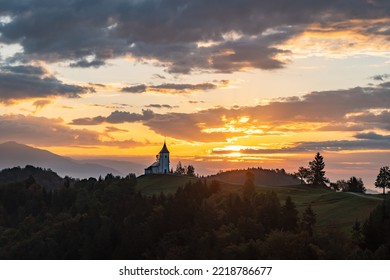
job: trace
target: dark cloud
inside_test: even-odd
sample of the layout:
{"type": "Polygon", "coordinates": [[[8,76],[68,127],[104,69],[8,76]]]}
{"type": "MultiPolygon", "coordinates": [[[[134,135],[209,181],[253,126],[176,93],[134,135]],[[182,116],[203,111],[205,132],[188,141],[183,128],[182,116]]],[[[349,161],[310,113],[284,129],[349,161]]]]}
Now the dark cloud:
{"type": "MultiPolygon", "coordinates": [[[[3,22],[0,26],[1,42],[6,44],[19,43],[24,50],[13,57],[13,60],[24,61],[39,60],[52,61],[72,61],[71,67],[97,67],[103,65],[107,59],[128,55],[142,60],[151,59],[166,67],[171,72],[188,73],[196,69],[229,72],[250,68],[271,69],[283,67],[284,63],[277,55],[285,51],[275,46],[300,33],[313,23],[319,23],[323,29],[330,24],[338,23],[337,28],[347,29],[349,20],[365,20],[387,18],[390,10],[388,0],[369,1],[365,0],[343,1],[274,0],[254,1],[230,0],[221,1],[199,0],[195,1],[185,0],[147,0],[141,1],[107,0],[93,1],[77,0],[73,1],[63,0],[52,1],[42,0],[10,1],[0,0],[1,14],[10,18],[10,22],[3,22]]],[[[389,36],[386,22],[376,22],[361,31],[381,36],[389,36]]]]}
{"type": "Polygon", "coordinates": [[[150,108],[163,109],[169,109],[178,108],[178,106],[173,106],[166,104],[150,104],[144,107],[150,108]]]}
{"type": "Polygon", "coordinates": [[[370,132],[366,133],[359,133],[355,135],[355,138],[359,139],[370,140],[375,140],[382,141],[382,140],[386,141],[390,141],[390,135],[381,135],[374,132],[370,132]]]}
{"type": "Polygon", "coordinates": [[[145,85],[137,85],[135,86],[125,87],[121,89],[122,92],[135,93],[142,93],[146,92],[147,86],[145,85]]]}
{"type": "Polygon", "coordinates": [[[359,124],[363,124],[369,129],[381,129],[385,130],[390,131],[390,111],[386,110],[377,113],[369,112],[364,112],[358,115],[349,117],[349,120],[359,124]]]}
{"type": "Polygon", "coordinates": [[[8,66],[0,67],[0,102],[6,103],[21,99],[34,98],[40,98],[58,96],[73,98],[79,97],[79,95],[95,91],[92,87],[86,87],[64,83],[59,80],[49,73],[44,68],[37,66],[26,65],[24,66],[8,66]]]}
{"type": "Polygon", "coordinates": [[[116,111],[112,112],[108,117],[99,116],[91,118],[82,118],[76,119],[71,122],[71,124],[76,125],[95,125],[103,123],[109,123],[113,124],[131,122],[136,122],[145,121],[154,117],[154,112],[148,109],[146,110],[142,110],[142,114],[125,112],[123,111],[116,111]]]}
{"type": "Polygon", "coordinates": [[[101,66],[105,65],[105,62],[101,60],[95,60],[89,61],[85,59],[82,59],[78,61],[73,63],[70,63],[69,66],[73,68],[92,68],[90,67],[98,68],[101,66]]]}
{"type": "Polygon", "coordinates": [[[219,81],[216,81],[212,83],[188,84],[172,84],[168,83],[159,85],[139,85],[127,87],[122,88],[122,92],[137,93],[151,92],[171,94],[187,94],[196,91],[207,91],[228,86],[230,82],[227,80],[223,80],[219,81]]]}
{"type": "Polygon", "coordinates": [[[390,74],[383,74],[379,75],[375,75],[370,78],[377,81],[383,81],[390,78],[390,74]]]}

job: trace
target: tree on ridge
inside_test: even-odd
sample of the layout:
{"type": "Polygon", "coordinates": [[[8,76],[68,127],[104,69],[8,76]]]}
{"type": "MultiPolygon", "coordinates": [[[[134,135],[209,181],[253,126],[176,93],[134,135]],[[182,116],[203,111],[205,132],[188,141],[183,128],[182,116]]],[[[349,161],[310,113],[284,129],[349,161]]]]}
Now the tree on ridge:
{"type": "Polygon", "coordinates": [[[325,161],[324,163],[323,155],[322,157],[318,151],[313,161],[309,162],[309,167],[310,173],[308,177],[308,182],[315,185],[321,185],[325,186],[329,181],[325,176],[325,170],[324,172],[325,165],[325,161]]]}
{"type": "Polygon", "coordinates": [[[383,194],[387,193],[385,191],[386,188],[390,188],[390,171],[389,166],[383,166],[385,167],[381,167],[378,175],[377,176],[375,183],[375,187],[378,188],[383,188],[383,194]]]}

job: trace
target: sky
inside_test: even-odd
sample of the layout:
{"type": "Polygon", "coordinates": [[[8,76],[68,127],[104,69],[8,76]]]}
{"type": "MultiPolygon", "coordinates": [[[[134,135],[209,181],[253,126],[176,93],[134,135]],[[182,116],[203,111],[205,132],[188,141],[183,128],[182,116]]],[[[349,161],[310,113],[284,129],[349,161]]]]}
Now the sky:
{"type": "Polygon", "coordinates": [[[266,168],[283,168],[290,172],[308,164],[318,151],[325,157],[327,175],[334,181],[354,176],[362,177],[366,187],[372,187],[381,166],[389,165],[390,147],[390,2],[386,0],[295,0],[266,0],[260,1],[238,0],[55,0],[35,0],[13,1],[0,0],[0,142],[14,141],[72,157],[143,158],[152,162],[166,139],[174,165],[179,160],[186,164],[192,163],[199,173],[209,174],[226,169],[259,166],[266,168]]]}

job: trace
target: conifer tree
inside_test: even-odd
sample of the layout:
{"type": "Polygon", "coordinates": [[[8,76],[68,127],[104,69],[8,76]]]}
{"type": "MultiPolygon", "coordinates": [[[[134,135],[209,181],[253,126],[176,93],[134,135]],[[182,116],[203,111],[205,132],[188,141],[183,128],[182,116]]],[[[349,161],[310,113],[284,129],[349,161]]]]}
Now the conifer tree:
{"type": "Polygon", "coordinates": [[[311,236],[313,232],[313,228],[316,222],[316,215],[312,209],[310,204],[305,210],[303,214],[302,215],[302,220],[301,225],[302,229],[307,231],[311,236]]]}
{"type": "Polygon", "coordinates": [[[325,177],[325,173],[324,169],[325,167],[325,163],[323,158],[320,154],[318,151],[313,161],[309,162],[309,166],[310,174],[308,178],[309,183],[316,185],[326,185],[324,184],[330,181],[325,177]]]}
{"type": "Polygon", "coordinates": [[[281,228],[287,231],[294,231],[297,227],[299,218],[295,203],[292,200],[290,196],[288,196],[285,201],[285,205],[282,206],[281,213],[281,228]]]}
{"type": "Polygon", "coordinates": [[[246,177],[243,189],[243,194],[245,198],[249,199],[255,192],[254,178],[254,174],[250,171],[248,170],[246,174],[246,177]]]}

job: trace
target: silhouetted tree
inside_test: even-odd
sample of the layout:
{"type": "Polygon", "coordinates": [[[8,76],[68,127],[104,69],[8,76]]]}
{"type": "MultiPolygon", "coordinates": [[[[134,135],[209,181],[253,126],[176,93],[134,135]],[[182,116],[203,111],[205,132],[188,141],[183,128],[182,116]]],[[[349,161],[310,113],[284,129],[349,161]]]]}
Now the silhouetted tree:
{"type": "Polygon", "coordinates": [[[336,184],[338,189],[342,191],[343,192],[347,192],[349,188],[348,185],[347,180],[346,182],[343,178],[342,180],[337,180],[336,184]]]}
{"type": "Polygon", "coordinates": [[[336,182],[337,183],[331,182],[329,186],[331,189],[337,192],[338,191],[340,191],[340,187],[338,183],[336,182]]]}
{"type": "Polygon", "coordinates": [[[177,164],[176,169],[174,173],[179,175],[183,175],[185,174],[185,170],[184,167],[183,167],[181,162],[179,161],[177,164]]]}
{"type": "Polygon", "coordinates": [[[309,204],[309,205],[305,210],[302,215],[302,219],[301,224],[302,229],[306,231],[311,235],[313,234],[313,228],[316,222],[316,215],[312,209],[311,206],[311,204],[309,204]]]}
{"type": "Polygon", "coordinates": [[[302,167],[302,166],[298,168],[298,172],[295,173],[295,177],[296,175],[299,180],[300,178],[301,184],[304,184],[306,179],[309,177],[310,173],[310,169],[308,168],[302,167]]]}
{"type": "Polygon", "coordinates": [[[383,166],[385,167],[381,167],[378,175],[377,176],[375,183],[375,187],[378,188],[382,188],[383,190],[383,194],[387,193],[385,191],[386,188],[390,188],[390,173],[389,166],[383,166]]]}
{"type": "Polygon", "coordinates": [[[357,178],[353,176],[347,182],[347,188],[345,191],[351,192],[364,193],[366,192],[366,187],[365,189],[364,184],[361,178],[357,178]]]}
{"type": "Polygon", "coordinates": [[[313,161],[309,162],[309,167],[310,173],[308,177],[309,184],[310,183],[316,185],[326,185],[325,183],[329,182],[329,180],[325,177],[325,173],[324,169],[325,167],[325,163],[323,158],[318,151],[313,161]]]}
{"type": "Polygon", "coordinates": [[[190,176],[195,177],[195,170],[194,166],[190,165],[188,165],[186,169],[186,175],[190,176]]]}
{"type": "Polygon", "coordinates": [[[285,203],[282,207],[281,212],[281,225],[282,229],[289,231],[294,231],[297,227],[299,218],[295,203],[292,200],[290,196],[289,195],[286,199],[285,203]]]}
{"type": "Polygon", "coordinates": [[[243,196],[246,198],[250,198],[255,192],[254,178],[254,174],[252,172],[248,170],[246,173],[245,181],[243,189],[243,196]]]}

